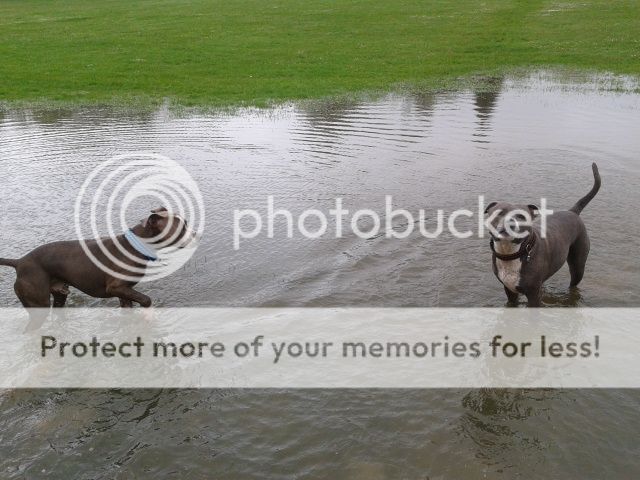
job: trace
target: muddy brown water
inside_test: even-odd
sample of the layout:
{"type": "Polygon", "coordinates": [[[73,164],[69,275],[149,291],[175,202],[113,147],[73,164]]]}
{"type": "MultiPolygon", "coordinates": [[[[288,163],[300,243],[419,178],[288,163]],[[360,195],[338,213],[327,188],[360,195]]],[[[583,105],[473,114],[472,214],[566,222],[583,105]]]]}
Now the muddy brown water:
{"type": "MultiPolygon", "coordinates": [[[[231,114],[175,114],[162,110],[145,115],[93,109],[47,112],[19,111],[0,113],[0,172],[2,201],[0,257],[16,257],[47,241],[74,238],[73,203],[85,176],[98,164],[116,154],[137,151],[160,153],[180,162],[197,180],[206,201],[207,229],[195,256],[181,271],[140,288],[160,306],[423,306],[496,307],[506,303],[501,286],[492,275],[487,239],[442,237],[432,241],[415,234],[401,240],[378,236],[310,239],[280,235],[243,240],[239,250],[233,250],[233,209],[265,209],[267,195],[274,195],[276,206],[296,213],[313,207],[327,212],[339,196],[347,208],[370,208],[383,213],[385,195],[393,195],[394,205],[414,212],[474,208],[478,197],[536,203],[545,196],[551,208],[568,208],[592,186],[591,162],[598,162],[603,180],[603,189],[583,213],[593,244],[584,280],[578,292],[567,292],[568,272],[565,268],[547,284],[544,300],[547,307],[640,306],[639,222],[636,213],[640,175],[640,94],[597,91],[589,85],[561,86],[546,78],[523,81],[498,79],[493,93],[468,91],[429,95],[392,95],[378,100],[288,105],[270,110],[244,110],[231,114]]],[[[294,391],[192,390],[104,391],[4,391],[0,396],[0,478],[142,478],[147,475],[171,478],[556,478],[631,478],[639,474],[640,394],[635,390],[304,390],[294,391]]],[[[0,270],[0,306],[17,306],[11,269],[0,270]]],[[[72,292],[69,305],[115,305],[72,292]]]]}

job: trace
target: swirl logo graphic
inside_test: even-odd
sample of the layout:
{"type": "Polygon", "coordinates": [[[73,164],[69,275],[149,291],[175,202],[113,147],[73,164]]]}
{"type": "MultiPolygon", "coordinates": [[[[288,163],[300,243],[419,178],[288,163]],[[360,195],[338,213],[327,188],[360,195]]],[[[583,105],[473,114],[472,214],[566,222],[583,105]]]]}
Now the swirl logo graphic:
{"type": "Polygon", "coordinates": [[[99,268],[110,276],[130,282],[147,282],[167,276],[179,269],[189,261],[196,249],[196,239],[200,237],[204,229],[204,202],[196,182],[180,164],[162,155],[142,153],[117,156],[98,165],[88,176],[82,186],[76,199],[74,215],[76,233],[86,255],[99,268]],[[134,209],[139,210],[145,205],[143,219],[134,224],[126,220],[127,212],[134,209]],[[154,208],[153,213],[147,207],[154,208]]]}

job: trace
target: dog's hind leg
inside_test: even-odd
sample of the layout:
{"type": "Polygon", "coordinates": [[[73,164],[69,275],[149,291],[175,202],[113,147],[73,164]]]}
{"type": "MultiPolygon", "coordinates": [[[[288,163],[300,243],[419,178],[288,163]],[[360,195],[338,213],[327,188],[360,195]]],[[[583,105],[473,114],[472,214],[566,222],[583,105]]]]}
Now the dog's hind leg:
{"type": "Polygon", "coordinates": [[[570,287],[575,287],[579,284],[583,277],[587,259],[589,253],[590,245],[589,239],[586,232],[578,238],[572,245],[569,250],[567,261],[569,267],[571,279],[570,283],[570,287]]]}
{"type": "Polygon", "coordinates": [[[56,308],[61,308],[65,306],[67,298],[67,295],[62,294],[58,293],[52,293],[53,297],[53,307],[56,308]]]}
{"type": "Polygon", "coordinates": [[[14,287],[14,291],[25,308],[46,308],[50,307],[50,297],[49,278],[45,271],[30,269],[27,274],[23,274],[19,269],[17,278],[14,287]]]}
{"type": "Polygon", "coordinates": [[[63,282],[56,279],[52,279],[50,286],[50,292],[53,296],[54,301],[53,303],[53,307],[58,308],[64,307],[67,297],[70,292],[68,286],[63,282]]]}
{"type": "Polygon", "coordinates": [[[26,332],[39,330],[47,318],[50,305],[49,278],[44,271],[36,271],[30,270],[27,275],[22,275],[19,271],[14,287],[15,292],[24,307],[29,309],[29,321],[25,328],[26,332]]]}

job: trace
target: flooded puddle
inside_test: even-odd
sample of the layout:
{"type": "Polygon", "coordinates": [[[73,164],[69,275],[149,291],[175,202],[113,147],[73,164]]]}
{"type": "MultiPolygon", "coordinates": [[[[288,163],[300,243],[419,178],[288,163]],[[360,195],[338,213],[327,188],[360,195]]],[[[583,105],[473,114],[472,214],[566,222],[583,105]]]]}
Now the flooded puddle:
{"type": "MultiPolygon", "coordinates": [[[[640,94],[596,91],[585,86],[562,88],[549,80],[521,81],[497,79],[492,93],[468,91],[428,95],[391,95],[377,100],[295,104],[268,110],[242,110],[234,114],[176,115],[163,110],[138,115],[99,110],[0,113],[0,176],[3,180],[0,256],[18,257],[44,242],[75,238],[73,207],[78,190],[93,167],[119,153],[146,151],[164,155],[182,164],[198,182],[206,203],[207,227],[196,254],[181,271],[140,288],[159,306],[504,306],[504,292],[492,272],[488,239],[458,239],[446,234],[432,241],[415,233],[402,240],[381,236],[308,239],[277,229],[274,239],[261,234],[233,249],[233,210],[265,208],[270,194],[278,207],[297,213],[312,208],[328,212],[340,197],[346,209],[376,209],[383,218],[385,195],[393,195],[394,206],[414,212],[476,208],[478,198],[536,204],[544,196],[552,209],[568,209],[592,187],[591,162],[598,162],[604,186],[583,214],[593,245],[580,291],[568,293],[569,274],[566,267],[547,283],[544,303],[551,306],[640,306],[639,222],[635,214],[640,180],[640,94]]],[[[82,458],[85,478],[112,476],[121,465],[141,474],[147,471],[168,474],[162,459],[183,455],[186,463],[178,475],[264,477],[266,462],[274,476],[291,474],[359,478],[477,477],[504,473],[509,479],[537,467],[554,476],[594,476],[622,472],[640,424],[629,409],[639,401],[634,391],[366,391],[228,392],[214,391],[130,392],[81,391],[52,393],[12,392],[0,397],[2,444],[13,446],[0,460],[0,478],[36,478],[52,466],[64,472],[65,458],[82,458]]],[[[4,268],[0,272],[0,305],[19,306],[13,291],[14,272],[4,268]]],[[[72,291],[69,305],[117,305],[114,300],[96,300],[72,291]]]]}
{"type": "MultiPolygon", "coordinates": [[[[183,165],[197,181],[205,199],[207,226],[197,253],[183,271],[144,287],[159,306],[336,306],[503,306],[502,288],[492,274],[488,239],[460,239],[444,234],[433,241],[415,233],[405,239],[361,238],[348,234],[337,240],[330,235],[314,240],[296,234],[288,239],[284,226],[275,228],[273,239],[264,234],[242,242],[239,250],[234,250],[233,221],[234,209],[266,210],[267,196],[273,196],[275,206],[298,214],[311,207],[327,213],[340,197],[346,209],[368,208],[380,213],[384,223],[385,195],[393,196],[394,207],[435,214],[436,210],[477,209],[478,194],[490,200],[536,203],[544,196],[552,209],[567,209],[592,186],[591,163],[597,161],[603,177],[603,189],[583,213],[592,241],[592,252],[579,294],[567,296],[568,271],[561,271],[548,285],[545,302],[552,305],[627,306],[640,304],[640,289],[636,288],[640,259],[627,253],[640,247],[635,209],[640,168],[640,99],[639,95],[556,89],[544,81],[526,90],[506,80],[496,92],[402,97],[392,96],[368,103],[324,103],[284,107],[267,111],[242,111],[234,115],[174,117],[163,111],[143,116],[129,116],[99,111],[5,114],[0,125],[0,175],[3,179],[2,257],[18,257],[44,242],[75,238],[73,207],[81,183],[96,165],[117,154],[144,151],[166,155],[183,165]]],[[[12,271],[0,275],[0,303],[18,306],[12,287],[12,271]]],[[[69,304],[115,304],[72,293],[69,304]]]]}

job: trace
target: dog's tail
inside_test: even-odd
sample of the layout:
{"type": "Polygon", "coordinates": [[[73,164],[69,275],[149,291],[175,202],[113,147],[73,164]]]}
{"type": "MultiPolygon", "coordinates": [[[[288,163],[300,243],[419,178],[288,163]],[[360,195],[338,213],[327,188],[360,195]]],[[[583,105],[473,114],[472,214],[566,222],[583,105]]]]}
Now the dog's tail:
{"type": "Polygon", "coordinates": [[[0,258],[0,265],[5,266],[9,266],[15,268],[17,267],[18,260],[16,259],[10,259],[0,258]]]}
{"type": "Polygon", "coordinates": [[[594,184],[591,190],[574,205],[570,210],[571,211],[579,215],[581,212],[587,205],[595,196],[599,190],[601,185],[601,180],[598,169],[596,163],[592,163],[592,167],[594,178],[594,184]]]}

